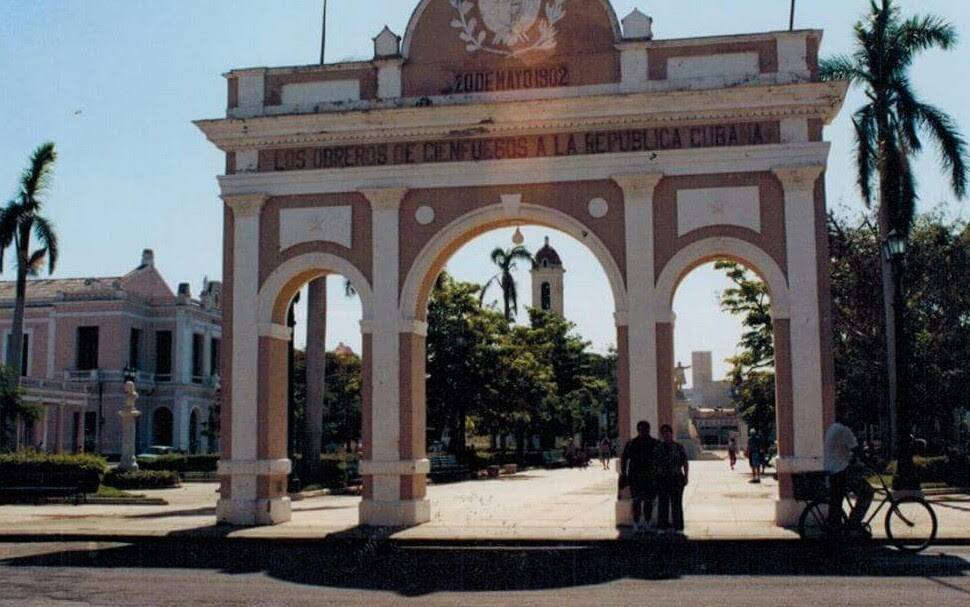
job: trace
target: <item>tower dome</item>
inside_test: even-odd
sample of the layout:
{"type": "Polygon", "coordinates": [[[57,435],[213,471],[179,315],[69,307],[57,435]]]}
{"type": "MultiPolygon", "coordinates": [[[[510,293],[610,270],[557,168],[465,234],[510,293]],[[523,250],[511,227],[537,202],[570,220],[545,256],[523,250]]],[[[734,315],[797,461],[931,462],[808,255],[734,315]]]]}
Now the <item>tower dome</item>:
{"type": "Polygon", "coordinates": [[[537,252],[534,259],[536,266],[544,268],[549,267],[562,267],[563,265],[562,261],[556,250],[551,247],[549,237],[546,237],[544,246],[537,252]]]}

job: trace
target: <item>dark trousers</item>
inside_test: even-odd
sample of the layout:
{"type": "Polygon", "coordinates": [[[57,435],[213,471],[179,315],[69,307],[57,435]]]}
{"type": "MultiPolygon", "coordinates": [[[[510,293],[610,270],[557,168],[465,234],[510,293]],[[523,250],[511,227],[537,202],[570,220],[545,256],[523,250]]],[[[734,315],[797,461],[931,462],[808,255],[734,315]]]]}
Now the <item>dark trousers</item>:
{"type": "Polygon", "coordinates": [[[632,514],[634,523],[640,521],[642,516],[642,520],[648,523],[651,521],[653,513],[653,504],[657,493],[655,480],[648,478],[631,479],[630,483],[632,506],[632,514]]]}
{"type": "Polygon", "coordinates": [[[848,521],[850,525],[859,525],[868,511],[872,503],[874,495],[874,490],[863,475],[853,470],[851,466],[845,470],[829,477],[830,484],[829,525],[840,525],[843,521],[836,517],[843,507],[843,502],[847,494],[852,493],[856,498],[856,504],[849,516],[848,521]]]}
{"type": "Polygon", "coordinates": [[[665,477],[658,480],[658,527],[663,528],[671,528],[670,514],[673,518],[673,528],[680,531],[684,530],[683,499],[685,480],[683,476],[679,475],[674,477],[665,477]]]}

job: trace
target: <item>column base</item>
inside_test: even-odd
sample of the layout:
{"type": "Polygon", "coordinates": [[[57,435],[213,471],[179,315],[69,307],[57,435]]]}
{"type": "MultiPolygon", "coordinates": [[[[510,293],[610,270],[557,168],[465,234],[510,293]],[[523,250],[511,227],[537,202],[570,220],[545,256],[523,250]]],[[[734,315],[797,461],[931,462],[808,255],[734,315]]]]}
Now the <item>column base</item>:
{"type": "Polygon", "coordinates": [[[248,500],[220,499],[217,504],[216,513],[218,523],[239,526],[270,526],[290,521],[292,517],[290,497],[277,497],[275,498],[248,500]]]}
{"type": "Polygon", "coordinates": [[[792,498],[779,498],[775,500],[775,521],[777,526],[781,527],[792,528],[797,527],[800,517],[805,507],[805,504],[792,498]]]}
{"type": "Polygon", "coordinates": [[[430,501],[426,499],[413,500],[385,501],[365,500],[360,503],[359,510],[359,520],[361,525],[385,527],[403,527],[414,526],[429,522],[431,518],[430,511],[430,501]]]}

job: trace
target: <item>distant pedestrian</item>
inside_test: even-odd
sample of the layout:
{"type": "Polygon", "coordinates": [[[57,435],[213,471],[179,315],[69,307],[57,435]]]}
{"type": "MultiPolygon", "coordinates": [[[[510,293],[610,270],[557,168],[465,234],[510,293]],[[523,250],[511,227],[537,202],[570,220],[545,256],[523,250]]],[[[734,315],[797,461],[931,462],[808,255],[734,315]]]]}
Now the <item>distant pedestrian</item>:
{"type": "Polygon", "coordinates": [[[679,532],[684,531],[683,498],[684,489],[689,479],[689,465],[687,453],[683,446],[675,441],[672,427],[666,424],[661,427],[662,442],[658,445],[655,460],[657,471],[658,505],[658,527],[665,530],[673,530],[679,532]],[[670,517],[671,513],[673,518],[672,527],[670,517]]]}
{"type": "Polygon", "coordinates": [[[612,448],[611,442],[608,437],[604,437],[600,442],[598,447],[600,460],[604,470],[609,470],[612,448]]]}
{"type": "Polygon", "coordinates": [[[625,445],[620,462],[620,486],[627,484],[630,488],[632,503],[632,516],[635,533],[644,533],[652,528],[653,503],[656,496],[655,468],[654,459],[659,442],[650,436],[650,423],[641,420],[637,425],[637,435],[625,445]]]}
{"type": "Polygon", "coordinates": [[[736,466],[738,455],[738,445],[736,437],[731,437],[729,441],[728,448],[728,452],[730,465],[730,469],[734,471],[736,466]]]}
{"type": "Polygon", "coordinates": [[[758,431],[752,431],[748,440],[748,450],[747,455],[752,473],[752,479],[748,482],[755,483],[760,483],[761,479],[762,461],[761,463],[762,451],[762,441],[758,431]]]}

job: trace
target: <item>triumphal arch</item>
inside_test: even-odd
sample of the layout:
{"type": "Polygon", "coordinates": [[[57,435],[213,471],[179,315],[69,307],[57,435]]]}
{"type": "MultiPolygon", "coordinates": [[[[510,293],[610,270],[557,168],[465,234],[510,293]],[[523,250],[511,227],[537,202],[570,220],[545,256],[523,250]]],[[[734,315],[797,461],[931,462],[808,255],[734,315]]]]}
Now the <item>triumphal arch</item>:
{"type": "MultiPolygon", "coordinates": [[[[227,117],[196,123],[226,156],[225,174],[219,178],[224,206],[224,339],[220,521],[244,525],[289,521],[286,394],[289,303],[301,286],[326,274],[342,274],[356,286],[363,308],[364,399],[361,524],[406,526],[430,520],[425,445],[425,318],[430,288],[449,255],[476,235],[503,225],[537,224],[564,231],[586,245],[601,263],[612,289],[619,361],[621,435],[627,439],[636,420],[671,422],[674,380],[672,296],[683,276],[701,263],[723,258],[741,261],[762,276],[770,290],[776,344],[778,468],[781,479],[776,511],[780,525],[793,518],[791,473],[821,468],[824,429],[834,417],[824,175],[829,149],[822,131],[840,109],[847,86],[819,81],[818,55],[822,32],[811,30],[683,39],[654,39],[651,19],[636,10],[620,22],[607,0],[420,0],[402,38],[386,28],[375,38],[373,60],[332,64],[229,71],[227,117]]],[[[618,524],[628,510],[618,502],[618,524]]]]}

